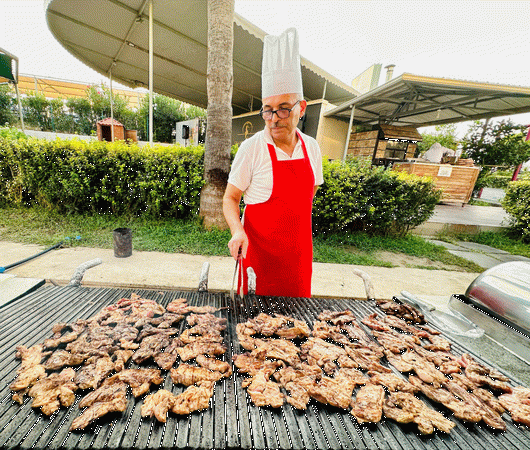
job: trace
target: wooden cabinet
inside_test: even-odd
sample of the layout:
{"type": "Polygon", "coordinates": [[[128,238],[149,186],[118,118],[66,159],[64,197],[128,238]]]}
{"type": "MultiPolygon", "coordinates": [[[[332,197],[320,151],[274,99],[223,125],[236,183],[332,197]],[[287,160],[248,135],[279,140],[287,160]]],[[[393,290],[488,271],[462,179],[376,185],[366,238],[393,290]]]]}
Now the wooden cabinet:
{"type": "Polygon", "coordinates": [[[468,203],[470,199],[481,168],[475,166],[471,167],[446,164],[441,164],[417,162],[396,162],[393,166],[393,170],[398,171],[402,171],[420,176],[428,176],[434,179],[436,186],[443,190],[442,200],[468,203]]]}

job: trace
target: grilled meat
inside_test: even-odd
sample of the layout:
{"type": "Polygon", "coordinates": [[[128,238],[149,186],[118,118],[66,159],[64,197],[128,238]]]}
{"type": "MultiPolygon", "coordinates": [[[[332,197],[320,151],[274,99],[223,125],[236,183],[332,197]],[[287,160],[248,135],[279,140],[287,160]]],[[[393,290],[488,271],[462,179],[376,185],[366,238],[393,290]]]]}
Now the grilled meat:
{"type": "Polygon", "coordinates": [[[66,350],[55,350],[45,362],[44,365],[45,369],[50,371],[55,370],[61,369],[65,366],[74,366],[82,363],[85,358],[84,354],[71,353],[66,350]]]}
{"type": "Polygon", "coordinates": [[[18,373],[22,372],[28,368],[36,365],[40,365],[43,359],[51,354],[51,352],[43,352],[44,345],[40,344],[37,344],[29,348],[22,345],[16,347],[16,358],[21,359],[21,365],[17,372],[18,373]]]}
{"type": "Polygon", "coordinates": [[[106,356],[101,358],[91,357],[81,369],[76,373],[74,381],[80,389],[90,389],[88,388],[96,389],[105,378],[113,371],[115,366],[114,363],[110,357],[106,356]]]}
{"type": "Polygon", "coordinates": [[[393,315],[399,317],[408,322],[419,324],[424,324],[425,320],[423,314],[415,308],[410,305],[403,303],[398,303],[394,301],[384,301],[376,301],[377,306],[388,315],[393,315]]]}
{"type": "Polygon", "coordinates": [[[216,359],[217,358],[208,357],[204,355],[198,355],[196,358],[196,362],[202,367],[212,371],[220,372],[224,377],[230,377],[232,373],[232,369],[230,364],[226,362],[216,359]]]}
{"type": "Polygon", "coordinates": [[[191,412],[208,408],[210,399],[213,395],[214,389],[214,382],[204,382],[199,386],[190,386],[183,392],[174,398],[173,404],[170,410],[174,413],[180,415],[190,414],[191,412]]]}
{"type": "Polygon", "coordinates": [[[168,411],[173,407],[175,399],[175,395],[169,391],[162,389],[154,393],[148,395],[144,400],[141,407],[141,416],[144,417],[148,416],[152,417],[155,416],[158,421],[165,423],[166,421],[168,411]]]}
{"type": "Polygon", "coordinates": [[[121,349],[116,351],[113,355],[114,365],[114,369],[117,373],[125,369],[125,365],[130,359],[134,353],[134,351],[132,350],[121,349]]]}
{"type": "Polygon", "coordinates": [[[139,364],[156,355],[169,345],[170,341],[170,338],[164,334],[160,333],[147,336],[141,341],[140,346],[133,355],[132,358],[133,362],[139,364]]]}
{"type": "Polygon", "coordinates": [[[473,405],[467,403],[457,398],[449,391],[440,385],[438,384],[434,385],[424,382],[417,377],[411,375],[408,380],[421,391],[426,396],[433,401],[443,404],[447,408],[459,419],[469,422],[479,422],[482,418],[481,412],[473,405]]]}
{"type": "Polygon", "coordinates": [[[368,375],[372,384],[378,384],[386,387],[390,392],[397,391],[414,393],[418,391],[417,387],[413,385],[403,378],[392,373],[385,373],[370,371],[368,375]]]}
{"type": "Polygon", "coordinates": [[[345,349],[325,341],[319,338],[311,337],[301,346],[301,359],[306,360],[309,365],[316,365],[322,368],[325,373],[330,374],[334,373],[339,368],[335,362],[340,356],[348,356],[345,349]]]}
{"type": "Polygon", "coordinates": [[[116,382],[105,384],[96,390],[90,393],[82,399],[79,405],[80,408],[88,407],[83,413],[72,422],[70,430],[83,429],[97,419],[111,412],[121,412],[125,411],[127,404],[126,384],[117,380],[116,382]]]}
{"type": "Polygon", "coordinates": [[[441,414],[434,410],[427,407],[424,402],[416,398],[413,394],[405,392],[394,392],[387,398],[383,404],[383,411],[385,416],[400,423],[415,423],[422,434],[432,434],[435,427],[440,430],[449,433],[451,429],[455,426],[455,423],[447,419],[441,414]]]}
{"type": "Polygon", "coordinates": [[[402,355],[403,361],[412,365],[413,369],[420,379],[426,383],[430,383],[431,384],[436,383],[443,384],[447,379],[444,374],[437,369],[436,368],[433,363],[422,357],[417,353],[415,351],[409,350],[402,355]]]}
{"type": "Polygon", "coordinates": [[[73,380],[75,376],[75,371],[71,368],[67,368],[58,373],[54,373],[38,380],[29,390],[28,395],[33,398],[32,407],[36,408],[40,407],[42,412],[48,416],[60,408],[60,405],[69,406],[74,402],[75,398],[74,392],[78,389],[73,380]]]}
{"type": "Polygon", "coordinates": [[[234,364],[238,369],[238,373],[246,373],[253,376],[262,369],[266,369],[268,370],[272,369],[272,373],[278,368],[285,365],[281,361],[277,361],[265,360],[265,358],[258,357],[246,352],[247,353],[237,354],[232,357],[234,364]]]}
{"type": "Polygon", "coordinates": [[[117,381],[126,383],[131,387],[133,396],[138,397],[144,394],[150,390],[151,384],[160,385],[164,380],[159,369],[126,369],[114,375],[106,380],[102,385],[116,383],[117,381]]]}
{"type": "Polygon", "coordinates": [[[225,353],[227,348],[225,345],[218,342],[202,341],[196,341],[181,347],[177,348],[176,350],[181,360],[185,362],[186,361],[193,359],[202,354],[212,356],[217,356],[221,355],[225,353]]]}
{"type": "Polygon", "coordinates": [[[501,391],[505,393],[510,393],[513,389],[506,383],[510,380],[498,371],[487,367],[477,362],[469,354],[463,354],[460,359],[461,364],[465,367],[465,373],[468,378],[478,386],[489,386],[491,389],[501,391]]]}
{"type": "Polygon", "coordinates": [[[505,431],[506,425],[498,412],[489,406],[478,397],[472,393],[469,392],[459,384],[453,381],[447,381],[444,385],[449,391],[468,405],[467,409],[473,408],[479,411],[480,416],[485,423],[492,428],[505,431]]]}
{"type": "Polygon", "coordinates": [[[385,396],[384,390],[382,386],[369,383],[360,389],[355,398],[351,403],[352,408],[350,412],[357,420],[359,423],[363,423],[367,422],[376,423],[381,420],[382,414],[383,403],[385,396]]]}
{"type": "Polygon", "coordinates": [[[310,396],[322,403],[331,405],[339,408],[346,409],[350,404],[353,392],[356,385],[366,383],[366,378],[360,372],[354,369],[339,369],[334,378],[324,376],[310,387],[309,392],[310,396]]]}
{"type": "Polygon", "coordinates": [[[252,378],[243,381],[242,386],[247,388],[247,392],[253,402],[257,406],[270,406],[275,408],[283,405],[285,396],[280,391],[280,384],[269,380],[272,373],[272,370],[268,368],[260,369],[252,378]]]}
{"type": "Polygon", "coordinates": [[[30,366],[23,370],[18,372],[17,378],[10,384],[9,388],[14,391],[19,392],[16,394],[14,394],[13,399],[22,405],[24,395],[27,393],[28,389],[36,383],[40,379],[46,377],[46,371],[43,365],[38,364],[36,365],[30,366]]]}
{"type": "Polygon", "coordinates": [[[336,325],[342,325],[347,323],[356,322],[356,318],[353,313],[349,310],[339,311],[335,311],[325,310],[318,315],[318,319],[322,321],[329,321],[336,325]]]}
{"type": "Polygon", "coordinates": [[[181,346],[181,343],[179,339],[173,339],[173,341],[165,348],[163,352],[158,352],[154,357],[155,362],[161,369],[168,370],[172,368],[178,357],[178,350],[181,346]]]}
{"type": "Polygon", "coordinates": [[[523,424],[530,427],[530,389],[521,387],[514,387],[511,393],[506,393],[499,396],[499,402],[510,414],[513,421],[523,424]]]}
{"type": "Polygon", "coordinates": [[[170,373],[173,383],[188,386],[205,381],[214,382],[219,380],[224,376],[222,373],[209,370],[203,367],[198,367],[187,364],[181,364],[175,369],[171,369],[170,373]]]}

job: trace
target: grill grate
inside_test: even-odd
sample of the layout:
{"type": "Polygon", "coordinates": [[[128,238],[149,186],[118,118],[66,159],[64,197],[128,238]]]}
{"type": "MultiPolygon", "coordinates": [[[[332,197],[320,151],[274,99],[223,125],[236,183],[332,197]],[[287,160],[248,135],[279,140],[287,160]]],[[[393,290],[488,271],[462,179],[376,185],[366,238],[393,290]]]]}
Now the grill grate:
{"type": "MultiPolygon", "coordinates": [[[[526,449],[530,440],[530,431],[525,427],[514,425],[506,413],[507,430],[502,433],[492,431],[481,425],[465,424],[455,419],[456,426],[448,435],[439,432],[427,437],[419,435],[414,425],[405,426],[383,419],[380,423],[360,426],[348,412],[311,402],[307,411],[299,411],[288,405],[278,409],[253,407],[241,385],[241,377],[235,374],[216,385],[214,397],[208,410],[185,417],[170,415],[164,425],[151,418],[142,418],[140,414],[141,399],[129,401],[127,410],[122,414],[109,415],[89,427],[83,432],[69,432],[70,423],[79,414],[78,405],[82,394],[77,394],[75,403],[69,408],[62,408],[48,418],[31,407],[29,398],[20,406],[12,401],[9,385],[15,377],[19,362],[15,358],[15,346],[23,344],[29,347],[40,342],[51,335],[51,327],[58,322],[72,322],[79,318],[88,318],[104,307],[134,292],[165,305],[175,298],[185,297],[191,305],[211,304],[217,307],[231,306],[221,313],[227,317],[229,325],[225,333],[225,342],[228,347],[225,360],[242,351],[237,344],[235,324],[263,312],[288,314],[311,323],[323,309],[351,309],[358,318],[379,311],[373,302],[310,298],[306,299],[250,297],[242,301],[232,302],[226,294],[168,291],[164,292],[76,287],[56,287],[46,286],[0,309],[0,448],[7,450],[22,448],[51,449],[105,449],[198,448],[203,449],[222,448],[341,449],[460,449],[464,450],[487,449],[526,449]]],[[[450,338],[455,355],[467,352],[486,364],[492,365],[450,338]]],[[[183,391],[168,376],[161,387],[177,394],[183,391]]],[[[436,405],[429,405],[440,411],[436,405]]]]}

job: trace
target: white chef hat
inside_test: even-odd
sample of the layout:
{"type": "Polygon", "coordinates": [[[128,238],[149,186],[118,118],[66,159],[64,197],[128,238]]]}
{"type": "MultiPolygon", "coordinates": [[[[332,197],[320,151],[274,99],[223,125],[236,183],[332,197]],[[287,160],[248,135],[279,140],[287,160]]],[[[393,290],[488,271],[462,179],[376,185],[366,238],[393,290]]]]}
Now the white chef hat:
{"type": "Polygon", "coordinates": [[[262,68],[262,99],[275,95],[291,93],[296,93],[303,96],[298,34],[296,28],[287,28],[280,36],[270,35],[265,36],[264,41],[262,68]]]}

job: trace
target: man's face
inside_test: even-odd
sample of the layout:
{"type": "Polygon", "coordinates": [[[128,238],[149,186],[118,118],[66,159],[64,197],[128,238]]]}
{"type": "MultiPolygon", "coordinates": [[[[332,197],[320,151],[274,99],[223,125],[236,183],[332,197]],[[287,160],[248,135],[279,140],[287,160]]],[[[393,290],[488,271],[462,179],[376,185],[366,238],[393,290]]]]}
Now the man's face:
{"type": "Polygon", "coordinates": [[[293,108],[288,118],[280,119],[277,114],[273,114],[272,119],[264,121],[273,139],[281,141],[287,140],[294,133],[300,118],[303,114],[307,104],[305,100],[301,100],[297,105],[297,94],[282,94],[263,99],[263,111],[272,110],[277,110],[283,108],[289,109],[293,108]]]}

